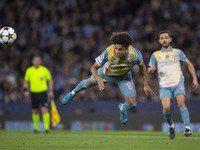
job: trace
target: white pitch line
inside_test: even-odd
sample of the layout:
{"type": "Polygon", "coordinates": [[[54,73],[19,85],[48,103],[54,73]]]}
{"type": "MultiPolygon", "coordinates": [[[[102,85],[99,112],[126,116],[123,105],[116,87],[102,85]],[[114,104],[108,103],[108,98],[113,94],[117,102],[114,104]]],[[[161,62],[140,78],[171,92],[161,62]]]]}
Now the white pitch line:
{"type": "MultiPolygon", "coordinates": [[[[79,135],[78,133],[78,135],[72,134],[67,134],[68,137],[69,136],[87,136],[92,137],[90,136],[95,137],[100,137],[98,136],[105,137],[110,137],[114,138],[112,137],[127,138],[148,138],[161,139],[159,138],[165,139],[169,139],[168,135],[166,133],[166,137],[156,136],[136,136],[132,135],[134,136],[130,135],[125,136],[127,135],[91,135],[83,134],[79,135]]],[[[186,139],[190,140],[188,139],[200,140],[200,137],[175,137],[175,139],[186,139]]],[[[60,136],[66,136],[66,135],[57,135],[60,136]]]]}
{"type": "MultiPolygon", "coordinates": [[[[54,136],[64,137],[73,136],[77,136],[82,137],[80,136],[87,137],[105,137],[105,138],[107,137],[111,138],[115,137],[124,138],[143,138],[150,139],[148,138],[159,139],[169,139],[168,135],[166,133],[166,137],[160,136],[143,136],[127,135],[100,135],[88,134],[90,135],[86,134],[69,134],[65,133],[67,134],[49,134],[44,136],[54,136]]],[[[200,137],[186,137],[182,136],[184,137],[175,137],[175,139],[183,139],[192,140],[190,139],[195,140],[200,140],[200,137]]],[[[13,136],[18,136],[21,134],[16,133],[14,134],[11,135],[13,136]]],[[[39,134],[36,136],[43,136],[45,135],[43,134],[39,134]]],[[[33,134],[28,134],[29,136],[33,136],[33,134]]]]}

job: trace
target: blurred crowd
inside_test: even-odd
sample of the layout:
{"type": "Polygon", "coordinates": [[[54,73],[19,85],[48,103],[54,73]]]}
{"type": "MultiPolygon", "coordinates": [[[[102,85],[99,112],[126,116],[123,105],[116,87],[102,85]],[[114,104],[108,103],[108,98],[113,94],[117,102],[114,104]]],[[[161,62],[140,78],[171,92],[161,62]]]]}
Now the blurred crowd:
{"type": "MultiPolygon", "coordinates": [[[[109,40],[110,35],[115,31],[127,31],[134,39],[134,47],[142,52],[144,62],[148,68],[149,58],[153,52],[161,48],[157,41],[159,30],[167,29],[171,31],[173,35],[173,41],[172,46],[181,49],[191,61],[194,64],[198,78],[200,78],[200,1],[198,0],[138,0],[131,1],[127,0],[67,0],[0,0],[0,28],[7,26],[11,26],[16,30],[18,37],[14,44],[10,46],[0,45],[0,102],[9,103],[21,102],[26,100],[23,96],[23,80],[25,71],[31,64],[31,57],[35,54],[41,54],[43,59],[43,65],[49,68],[54,80],[55,86],[55,99],[60,100],[66,93],[70,91],[82,80],[90,77],[90,67],[94,62],[96,57],[100,54],[110,45],[109,40]]],[[[102,100],[124,100],[117,86],[112,84],[107,84],[104,91],[99,91],[97,87],[86,90],[79,93],[75,100],[89,101],[102,100]]],[[[152,97],[146,96],[143,90],[143,81],[138,67],[133,67],[133,76],[139,101],[145,102],[150,100],[159,101],[158,92],[158,83],[156,74],[148,75],[149,83],[156,95],[152,97]]],[[[200,90],[192,90],[192,78],[187,67],[183,63],[182,67],[185,78],[185,83],[187,95],[187,99],[197,99],[200,95],[200,90]]]]}

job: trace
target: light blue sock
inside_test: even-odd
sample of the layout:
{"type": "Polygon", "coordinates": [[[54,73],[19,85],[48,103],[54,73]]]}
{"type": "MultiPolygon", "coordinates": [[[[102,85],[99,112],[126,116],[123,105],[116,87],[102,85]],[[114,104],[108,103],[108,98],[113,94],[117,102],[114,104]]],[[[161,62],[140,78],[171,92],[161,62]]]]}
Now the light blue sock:
{"type": "Polygon", "coordinates": [[[171,126],[173,122],[171,112],[163,112],[164,117],[168,124],[171,126]]]}
{"type": "Polygon", "coordinates": [[[83,80],[75,87],[74,92],[76,94],[82,90],[89,88],[87,81],[88,80],[83,80]]]}
{"type": "Polygon", "coordinates": [[[134,109],[136,107],[137,103],[137,102],[133,104],[129,104],[126,102],[124,102],[123,106],[123,110],[126,111],[127,110],[134,109]]]}
{"type": "Polygon", "coordinates": [[[187,108],[188,107],[184,107],[180,109],[182,119],[185,127],[190,125],[190,119],[189,112],[187,108]]]}

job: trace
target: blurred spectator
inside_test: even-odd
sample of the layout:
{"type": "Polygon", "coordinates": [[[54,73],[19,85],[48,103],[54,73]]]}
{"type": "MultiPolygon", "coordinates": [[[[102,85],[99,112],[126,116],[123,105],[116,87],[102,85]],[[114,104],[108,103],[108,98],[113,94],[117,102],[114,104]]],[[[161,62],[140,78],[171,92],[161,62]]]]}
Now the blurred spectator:
{"type": "MultiPolygon", "coordinates": [[[[90,74],[89,69],[97,56],[109,45],[108,38],[113,31],[128,31],[133,37],[135,41],[134,46],[143,53],[145,65],[149,63],[150,56],[152,52],[159,49],[157,33],[163,29],[169,29],[173,34],[173,42],[171,46],[181,48],[194,65],[197,73],[198,78],[200,78],[200,42],[200,1],[196,0],[175,0],[171,1],[159,0],[148,0],[142,1],[136,0],[132,1],[126,0],[114,0],[110,1],[102,0],[95,0],[91,1],[87,0],[28,0],[30,1],[22,0],[0,0],[0,28],[4,26],[10,26],[14,28],[18,34],[18,38],[12,46],[8,46],[0,45],[0,102],[9,103],[23,101],[22,81],[24,74],[26,68],[31,64],[30,57],[37,53],[42,54],[44,61],[44,65],[48,67],[52,74],[55,81],[55,96],[57,100],[69,91],[83,78],[88,78],[90,74]]],[[[100,92],[97,88],[87,89],[91,92],[82,92],[74,100],[94,101],[98,99],[110,99],[121,100],[121,95],[116,85],[108,85],[106,92],[100,92]]],[[[149,82],[157,96],[152,97],[146,97],[143,91],[143,87],[137,83],[142,81],[141,77],[136,68],[133,74],[139,80],[135,81],[139,101],[155,100],[159,101],[158,94],[158,87],[156,78],[149,76],[149,82]]],[[[192,79],[189,74],[185,74],[187,97],[189,99],[197,99],[200,95],[200,90],[195,91],[191,88],[192,84],[192,79]]],[[[187,66],[183,66],[183,73],[187,71],[187,66]]]]}

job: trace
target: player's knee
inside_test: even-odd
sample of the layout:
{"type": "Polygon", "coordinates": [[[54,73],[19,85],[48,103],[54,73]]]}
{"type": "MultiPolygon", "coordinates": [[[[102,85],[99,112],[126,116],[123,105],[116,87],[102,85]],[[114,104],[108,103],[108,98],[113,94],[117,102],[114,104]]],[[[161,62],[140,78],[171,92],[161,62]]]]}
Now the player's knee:
{"type": "Polygon", "coordinates": [[[34,114],[38,114],[39,113],[39,109],[32,109],[32,113],[34,114]]]}
{"type": "Polygon", "coordinates": [[[46,107],[42,107],[41,110],[43,114],[48,113],[49,113],[48,108],[46,107]]]}
{"type": "Polygon", "coordinates": [[[186,106],[185,103],[178,103],[178,105],[179,109],[180,109],[186,106]]]}
{"type": "Polygon", "coordinates": [[[168,107],[163,107],[163,112],[170,112],[170,108],[168,107]]]}
{"type": "Polygon", "coordinates": [[[170,110],[170,106],[163,106],[163,112],[169,112],[170,110]]]}

